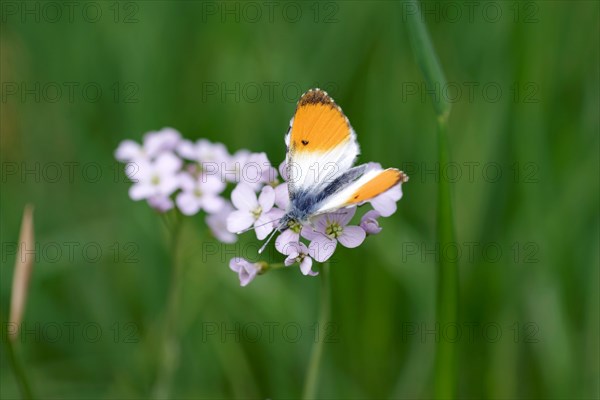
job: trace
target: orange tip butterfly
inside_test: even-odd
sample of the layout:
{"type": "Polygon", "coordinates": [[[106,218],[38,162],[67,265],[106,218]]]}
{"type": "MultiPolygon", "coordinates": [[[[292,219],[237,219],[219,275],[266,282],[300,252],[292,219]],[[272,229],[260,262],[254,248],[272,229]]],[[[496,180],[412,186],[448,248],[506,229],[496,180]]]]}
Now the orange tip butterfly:
{"type": "Polygon", "coordinates": [[[280,220],[278,225],[259,251],[262,252],[275,233],[284,230],[292,223],[309,224],[312,218],[320,214],[329,213],[345,208],[360,205],[387,191],[396,185],[408,181],[408,176],[403,172],[392,167],[384,170],[372,168],[369,164],[353,165],[360,151],[355,132],[341,109],[327,93],[317,88],[310,90],[301,96],[285,138],[287,148],[286,161],[287,182],[290,202],[285,214],[280,220]]]}

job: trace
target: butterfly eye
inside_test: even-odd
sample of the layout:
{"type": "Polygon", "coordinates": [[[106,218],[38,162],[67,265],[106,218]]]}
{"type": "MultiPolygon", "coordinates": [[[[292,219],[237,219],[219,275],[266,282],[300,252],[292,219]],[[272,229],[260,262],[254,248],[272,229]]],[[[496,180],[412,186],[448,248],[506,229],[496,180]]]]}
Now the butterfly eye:
{"type": "Polygon", "coordinates": [[[301,142],[304,146],[308,145],[309,142],[305,140],[302,140],[301,142]]]}

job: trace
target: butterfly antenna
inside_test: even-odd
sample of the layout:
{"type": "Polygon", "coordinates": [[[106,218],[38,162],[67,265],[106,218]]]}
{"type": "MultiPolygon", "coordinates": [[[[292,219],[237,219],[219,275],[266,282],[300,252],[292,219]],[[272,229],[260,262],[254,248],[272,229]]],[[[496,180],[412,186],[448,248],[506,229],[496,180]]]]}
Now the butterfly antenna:
{"type": "Polygon", "coordinates": [[[280,219],[281,218],[276,218],[272,220],[256,226],[250,226],[250,227],[237,232],[235,233],[237,234],[241,234],[254,229],[274,222],[280,219]]]}
{"type": "Polygon", "coordinates": [[[280,232],[283,227],[287,224],[287,220],[284,215],[281,219],[281,221],[277,228],[273,230],[273,231],[266,240],[258,251],[258,254],[261,254],[269,243],[276,233],[280,232]]]}

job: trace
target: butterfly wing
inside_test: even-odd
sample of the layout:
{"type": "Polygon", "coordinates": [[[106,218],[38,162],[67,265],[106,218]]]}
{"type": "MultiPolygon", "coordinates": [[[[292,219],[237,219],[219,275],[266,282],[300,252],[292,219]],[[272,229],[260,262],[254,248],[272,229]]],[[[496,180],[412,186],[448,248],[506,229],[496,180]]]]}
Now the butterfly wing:
{"type": "Polygon", "coordinates": [[[366,172],[359,178],[348,183],[344,183],[344,187],[337,188],[332,194],[322,200],[314,214],[320,214],[335,211],[342,208],[361,204],[385,192],[400,183],[406,182],[408,178],[405,173],[394,168],[390,168],[385,170],[375,169],[371,169],[366,172]]]}
{"type": "Polygon", "coordinates": [[[291,199],[299,192],[318,192],[350,169],[359,153],[359,148],[355,134],[348,120],[340,108],[326,92],[319,89],[311,89],[300,98],[295,114],[290,123],[290,127],[286,136],[288,187],[291,199]]]}

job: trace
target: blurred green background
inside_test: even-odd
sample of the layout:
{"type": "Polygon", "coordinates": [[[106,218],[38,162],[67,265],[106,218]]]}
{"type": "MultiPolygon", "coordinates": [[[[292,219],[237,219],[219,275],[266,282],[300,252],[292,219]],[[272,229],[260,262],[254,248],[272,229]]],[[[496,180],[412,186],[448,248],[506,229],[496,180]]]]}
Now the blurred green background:
{"type": "MultiPolygon", "coordinates": [[[[275,165],[284,158],[283,137],[299,94],[316,85],[329,91],[350,118],[363,150],[360,159],[403,168],[411,177],[395,215],[382,221],[383,232],[357,249],[338,250],[331,271],[333,303],[331,325],[318,330],[327,337],[318,394],[325,398],[431,398],[435,341],[457,341],[460,350],[459,393],[464,398],[598,398],[599,363],[599,4],[591,1],[505,2],[425,2],[425,19],[449,84],[443,90],[453,102],[449,131],[453,164],[436,168],[437,150],[433,107],[411,50],[405,26],[410,7],[403,2],[375,1],[269,3],[148,1],[55,3],[2,1],[1,46],[2,267],[1,273],[2,316],[8,313],[16,243],[24,205],[34,203],[38,259],[34,269],[22,333],[18,345],[35,393],[41,398],[141,398],[151,395],[156,381],[170,270],[170,250],[160,217],[144,203],[129,200],[127,183],[112,155],[120,140],[140,140],[144,132],[172,125],[190,139],[203,137],[222,142],[232,151],[242,148],[266,152],[275,165]],[[438,179],[452,179],[457,243],[447,254],[460,253],[460,325],[435,326],[435,202],[438,179]]],[[[199,216],[187,221],[183,233],[184,283],[181,292],[181,314],[175,323],[181,352],[170,393],[177,398],[293,398],[299,396],[315,332],[320,279],[303,277],[296,268],[261,276],[244,289],[227,266],[229,258],[254,242],[251,232],[239,244],[218,249],[199,216]]],[[[18,388],[3,346],[0,360],[1,398],[19,397],[18,388]]]]}

